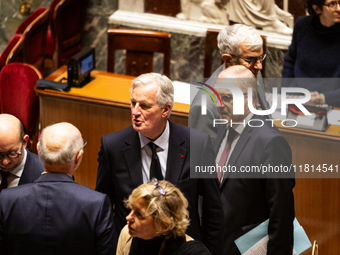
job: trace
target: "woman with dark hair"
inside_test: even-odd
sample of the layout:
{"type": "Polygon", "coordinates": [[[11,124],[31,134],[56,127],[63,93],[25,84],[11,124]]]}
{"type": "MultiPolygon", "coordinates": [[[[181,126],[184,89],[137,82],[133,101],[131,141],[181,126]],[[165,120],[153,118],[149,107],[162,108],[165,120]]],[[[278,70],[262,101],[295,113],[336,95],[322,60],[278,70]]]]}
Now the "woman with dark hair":
{"type": "MultiPolygon", "coordinates": [[[[286,55],[285,55],[282,74],[282,78],[340,78],[340,0],[305,0],[305,6],[310,16],[300,17],[295,23],[292,42],[286,55]]],[[[312,85],[305,82],[304,87],[310,91],[312,96],[309,103],[316,104],[327,104],[335,106],[340,106],[340,83],[336,80],[328,79],[327,82],[313,82],[312,85]]],[[[283,86],[294,86],[295,83],[287,84],[283,81],[283,86]]]]}
{"type": "Polygon", "coordinates": [[[189,236],[184,234],[189,224],[188,202],[180,190],[170,183],[166,181],[157,181],[157,179],[152,179],[149,183],[143,184],[136,188],[125,202],[126,206],[132,210],[126,218],[127,224],[122,230],[119,237],[116,255],[134,255],[138,254],[157,255],[211,255],[207,248],[199,241],[195,241],[189,236]]]}

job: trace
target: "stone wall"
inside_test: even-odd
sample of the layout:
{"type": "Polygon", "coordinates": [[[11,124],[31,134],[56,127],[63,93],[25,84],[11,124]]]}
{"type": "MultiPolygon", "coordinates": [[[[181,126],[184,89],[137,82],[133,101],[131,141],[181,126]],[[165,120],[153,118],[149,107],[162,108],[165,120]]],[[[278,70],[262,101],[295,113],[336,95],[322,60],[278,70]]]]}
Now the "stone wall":
{"type": "MultiPolygon", "coordinates": [[[[159,15],[133,12],[119,9],[109,19],[108,27],[123,28],[142,29],[159,31],[171,33],[171,54],[170,79],[179,81],[190,82],[190,78],[203,78],[205,43],[205,36],[208,28],[221,29],[224,25],[205,23],[193,21],[186,21],[180,20],[174,17],[168,17],[159,15]]],[[[283,58],[291,42],[291,36],[281,35],[276,33],[259,30],[260,33],[267,36],[267,57],[265,63],[265,77],[276,78],[281,77],[283,58]]],[[[115,72],[124,73],[124,55],[116,56],[116,67],[115,72]]],[[[221,57],[217,50],[214,56],[213,71],[221,64],[221,57]]],[[[160,70],[156,68],[155,71],[157,72],[160,70]]]]}
{"type": "MultiPolygon", "coordinates": [[[[171,46],[171,79],[181,81],[190,82],[190,78],[199,78],[203,77],[205,39],[204,35],[199,35],[196,33],[187,34],[177,31],[172,31],[171,46]]],[[[113,24],[108,24],[109,16],[113,14],[118,8],[118,0],[89,0],[87,11],[86,22],[83,42],[83,46],[88,46],[95,47],[96,53],[96,69],[106,71],[107,55],[107,27],[125,27],[143,29],[147,29],[143,27],[136,27],[129,22],[121,25],[113,24]]],[[[9,40],[13,35],[20,24],[28,15],[19,15],[20,0],[0,0],[0,53],[4,50],[9,40]]],[[[279,49],[270,45],[267,49],[268,56],[266,60],[266,77],[280,77],[285,49],[279,49]]],[[[33,0],[32,5],[32,11],[42,6],[49,8],[52,0],[33,0]]],[[[123,54],[119,53],[121,57],[118,59],[116,72],[120,73],[124,73],[124,59],[123,54]]],[[[157,55],[155,59],[154,68],[155,72],[162,72],[160,67],[162,64],[162,56],[157,55]]],[[[216,52],[213,70],[220,64],[220,57],[218,52],[216,52]]],[[[152,30],[158,30],[154,28],[149,28],[152,30]]],[[[164,15],[162,19],[167,19],[164,15]]]]}

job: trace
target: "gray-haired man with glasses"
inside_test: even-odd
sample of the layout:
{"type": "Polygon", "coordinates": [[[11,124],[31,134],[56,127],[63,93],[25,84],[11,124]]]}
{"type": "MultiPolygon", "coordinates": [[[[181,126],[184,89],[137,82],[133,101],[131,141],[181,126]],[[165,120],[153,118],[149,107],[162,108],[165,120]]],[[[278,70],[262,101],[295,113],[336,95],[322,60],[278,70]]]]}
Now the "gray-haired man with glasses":
{"type": "Polygon", "coordinates": [[[0,174],[0,193],[2,189],[13,187],[24,184],[31,183],[39,177],[43,171],[43,166],[37,155],[30,152],[26,149],[29,139],[28,135],[25,136],[23,126],[19,119],[9,114],[0,114],[0,174]]]}
{"type": "MultiPolygon", "coordinates": [[[[218,36],[218,47],[224,62],[211,76],[205,83],[213,87],[215,87],[216,79],[219,73],[229,66],[242,65],[251,71],[258,80],[258,96],[259,108],[265,110],[270,108],[266,100],[263,83],[263,79],[261,73],[263,60],[267,57],[263,52],[263,41],[257,30],[248,26],[240,24],[234,24],[236,25],[226,27],[221,30],[218,36]]],[[[207,115],[201,115],[201,94],[205,92],[199,91],[191,104],[189,118],[189,126],[196,129],[206,132],[210,135],[212,142],[216,141],[217,127],[213,127],[213,119],[219,119],[219,114],[212,100],[208,100],[207,105],[207,115]]]]}

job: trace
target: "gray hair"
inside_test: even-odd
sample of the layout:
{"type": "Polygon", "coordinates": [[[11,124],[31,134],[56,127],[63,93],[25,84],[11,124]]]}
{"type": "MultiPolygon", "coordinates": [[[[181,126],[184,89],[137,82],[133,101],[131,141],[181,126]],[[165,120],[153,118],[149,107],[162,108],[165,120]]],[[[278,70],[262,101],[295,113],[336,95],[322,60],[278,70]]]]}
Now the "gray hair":
{"type": "Polygon", "coordinates": [[[170,103],[171,105],[170,111],[167,117],[169,118],[172,109],[174,104],[174,88],[172,83],[170,79],[164,75],[162,75],[158,73],[147,73],[139,76],[132,81],[132,86],[130,90],[131,94],[133,89],[137,86],[144,85],[146,85],[150,83],[155,82],[157,83],[159,87],[158,91],[156,95],[158,104],[160,108],[163,108],[166,104],[170,103]]]}
{"type": "Polygon", "coordinates": [[[246,42],[249,47],[249,51],[260,51],[263,45],[263,41],[260,35],[256,29],[252,27],[241,24],[237,24],[225,27],[220,31],[217,39],[218,41],[218,47],[221,55],[226,54],[231,54],[239,56],[243,53],[240,49],[240,43],[246,42]]]}
{"type": "Polygon", "coordinates": [[[248,88],[250,87],[252,88],[253,98],[254,98],[253,102],[257,104],[257,80],[253,73],[248,69],[242,65],[235,65],[227,68],[220,73],[217,78],[222,79],[235,79],[235,85],[240,88],[243,92],[247,92],[248,88]]]}
{"type": "Polygon", "coordinates": [[[47,148],[45,140],[46,138],[46,131],[52,126],[47,126],[49,127],[44,128],[41,134],[40,138],[39,153],[39,157],[41,161],[45,164],[50,165],[54,165],[67,164],[72,162],[75,158],[78,152],[82,149],[83,145],[83,140],[81,134],[77,132],[71,133],[73,134],[68,137],[67,141],[63,147],[55,151],[53,151],[47,148]]]}

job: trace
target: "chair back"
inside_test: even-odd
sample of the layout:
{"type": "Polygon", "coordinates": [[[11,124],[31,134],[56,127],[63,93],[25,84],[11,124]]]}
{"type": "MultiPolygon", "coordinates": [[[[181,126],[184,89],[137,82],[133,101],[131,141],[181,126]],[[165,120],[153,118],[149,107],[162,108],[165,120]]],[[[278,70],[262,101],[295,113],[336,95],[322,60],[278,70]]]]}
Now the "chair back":
{"type": "MultiPolygon", "coordinates": [[[[214,64],[214,56],[217,49],[218,52],[217,38],[220,30],[218,29],[214,29],[208,28],[206,34],[205,56],[204,65],[204,78],[209,78],[213,72],[212,67],[214,64]]],[[[263,53],[266,53],[266,36],[262,35],[261,36],[261,37],[263,41],[263,53]]],[[[262,66],[263,66],[261,71],[262,77],[265,77],[265,61],[264,61],[262,66]]],[[[223,64],[223,60],[220,54],[219,53],[219,57],[221,58],[221,64],[223,64]]]]}
{"type": "Polygon", "coordinates": [[[70,58],[81,50],[82,46],[81,46],[83,30],[85,21],[85,17],[87,4],[88,0],[54,0],[50,6],[50,23],[52,35],[54,42],[54,55],[57,59],[55,61],[57,68],[64,64],[66,64],[70,58]]]}
{"type": "Polygon", "coordinates": [[[218,51],[218,55],[220,59],[221,60],[219,65],[223,64],[223,60],[221,54],[219,54],[219,52],[217,44],[217,37],[219,33],[220,29],[216,29],[208,28],[206,34],[205,54],[204,67],[204,78],[209,78],[213,72],[212,68],[213,64],[213,60],[214,52],[218,51]]]}
{"type": "Polygon", "coordinates": [[[21,34],[24,36],[23,43],[23,55],[24,63],[27,63],[33,65],[37,68],[43,73],[44,67],[44,62],[46,45],[46,41],[48,25],[48,10],[44,7],[40,7],[27,18],[17,29],[16,34],[21,34]]]}
{"type": "Polygon", "coordinates": [[[137,76],[144,73],[153,72],[153,56],[155,52],[164,54],[163,59],[163,74],[169,77],[170,73],[170,42],[171,34],[167,33],[152,31],[126,29],[108,29],[108,46],[107,69],[108,72],[114,72],[115,56],[115,50],[126,50],[125,70],[125,74],[133,76],[137,76]]]}
{"type": "Polygon", "coordinates": [[[23,53],[22,48],[23,36],[20,34],[16,34],[14,35],[13,35],[9,42],[7,46],[0,56],[0,71],[7,64],[13,62],[23,62],[23,53]]]}
{"type": "Polygon", "coordinates": [[[0,74],[0,95],[1,113],[7,113],[16,116],[22,123],[26,132],[30,137],[31,140],[37,137],[38,131],[39,103],[39,99],[34,89],[37,80],[42,78],[42,76],[38,69],[31,65],[23,63],[11,63],[3,67],[0,74]]]}

